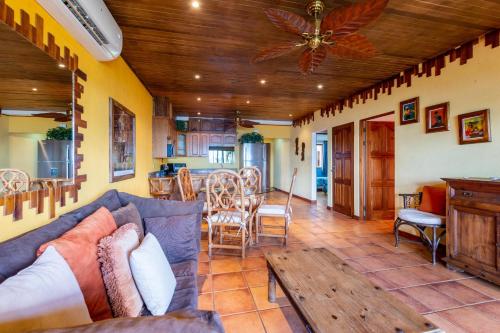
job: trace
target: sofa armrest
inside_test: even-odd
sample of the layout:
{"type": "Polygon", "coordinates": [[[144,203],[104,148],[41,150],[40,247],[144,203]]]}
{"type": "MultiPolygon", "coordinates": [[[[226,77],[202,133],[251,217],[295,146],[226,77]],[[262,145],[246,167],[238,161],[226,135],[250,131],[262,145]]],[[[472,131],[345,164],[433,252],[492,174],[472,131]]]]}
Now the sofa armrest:
{"type": "Polygon", "coordinates": [[[163,316],[155,316],[132,318],[119,318],[96,322],[92,324],[69,328],[55,329],[36,331],[38,333],[135,333],[139,332],[144,333],[206,333],[224,333],[224,331],[220,317],[217,313],[209,311],[189,310],[173,312],[163,316]]]}

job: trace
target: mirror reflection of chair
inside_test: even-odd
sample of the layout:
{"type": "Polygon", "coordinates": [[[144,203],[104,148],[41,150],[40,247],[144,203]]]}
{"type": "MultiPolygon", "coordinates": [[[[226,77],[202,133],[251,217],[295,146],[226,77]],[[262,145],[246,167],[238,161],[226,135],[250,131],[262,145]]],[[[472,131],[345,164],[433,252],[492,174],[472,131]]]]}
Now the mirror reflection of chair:
{"type": "Polygon", "coordinates": [[[206,187],[208,210],[208,244],[209,256],[212,256],[212,249],[216,248],[225,249],[234,249],[241,250],[241,257],[245,258],[246,247],[251,239],[248,229],[250,222],[250,214],[241,203],[245,201],[245,193],[242,179],[236,172],[228,170],[218,170],[210,174],[206,181],[206,187]],[[217,231],[218,241],[216,244],[214,236],[217,231]],[[235,242],[240,243],[235,246],[235,242]]]}
{"type": "Polygon", "coordinates": [[[256,219],[257,223],[256,228],[256,243],[259,243],[259,236],[283,238],[285,246],[287,243],[289,230],[289,226],[292,222],[292,211],[291,204],[293,195],[293,191],[297,175],[297,168],[295,168],[293,174],[288,197],[287,204],[285,205],[261,205],[257,212],[256,219]],[[270,224],[263,224],[263,217],[272,218],[284,219],[284,225],[270,224]],[[266,228],[271,229],[283,229],[284,233],[283,234],[273,233],[267,233],[263,230],[266,228]]]}
{"type": "Polygon", "coordinates": [[[10,194],[22,192],[30,191],[30,179],[29,175],[25,172],[21,170],[15,169],[0,169],[0,193],[5,194],[10,194]]]}

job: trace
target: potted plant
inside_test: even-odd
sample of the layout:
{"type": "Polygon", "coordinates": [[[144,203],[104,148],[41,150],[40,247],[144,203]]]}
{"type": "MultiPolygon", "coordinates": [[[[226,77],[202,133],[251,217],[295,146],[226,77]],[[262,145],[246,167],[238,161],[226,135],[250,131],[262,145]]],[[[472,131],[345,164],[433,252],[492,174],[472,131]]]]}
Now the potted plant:
{"type": "Polygon", "coordinates": [[[264,143],[264,138],[261,134],[256,132],[251,132],[253,133],[248,133],[244,134],[240,137],[239,142],[243,144],[246,143],[264,143]]]}
{"type": "Polygon", "coordinates": [[[72,128],[56,127],[55,128],[49,129],[46,134],[46,140],[53,140],[62,141],[66,140],[71,141],[72,139],[72,128]]]}

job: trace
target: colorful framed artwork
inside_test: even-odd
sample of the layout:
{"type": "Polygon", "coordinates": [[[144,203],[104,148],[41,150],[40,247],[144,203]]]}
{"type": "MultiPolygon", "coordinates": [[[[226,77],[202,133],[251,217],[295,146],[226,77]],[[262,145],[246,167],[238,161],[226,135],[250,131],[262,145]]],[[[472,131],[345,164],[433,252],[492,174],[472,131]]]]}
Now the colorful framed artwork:
{"type": "Polygon", "coordinates": [[[426,107],[425,110],[426,133],[432,133],[445,131],[449,131],[449,103],[448,102],[426,107]]]}
{"type": "Polygon", "coordinates": [[[419,121],[419,98],[417,97],[411,99],[400,102],[400,123],[401,125],[405,125],[413,123],[418,123],[419,121]]]}
{"type": "Polygon", "coordinates": [[[460,115],[458,116],[459,124],[459,136],[460,144],[470,144],[488,142],[492,141],[491,135],[490,122],[490,118],[489,109],[478,111],[460,115]]]}
{"type": "Polygon", "coordinates": [[[135,114],[110,97],[110,182],[116,182],[135,177],[136,161],[136,119],[135,114]]]}

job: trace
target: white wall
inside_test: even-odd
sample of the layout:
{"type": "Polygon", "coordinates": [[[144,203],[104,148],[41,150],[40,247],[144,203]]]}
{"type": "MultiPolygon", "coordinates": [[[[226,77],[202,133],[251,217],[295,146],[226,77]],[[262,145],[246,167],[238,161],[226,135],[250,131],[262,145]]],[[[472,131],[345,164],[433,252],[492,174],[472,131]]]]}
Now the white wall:
{"type": "MultiPolygon", "coordinates": [[[[458,60],[453,63],[447,63],[440,76],[413,78],[411,87],[404,86],[393,89],[392,95],[380,95],[377,101],[367,100],[366,104],[355,105],[352,109],[346,108],[342,113],[330,118],[322,118],[318,111],[315,115],[315,121],[308,125],[294,128],[291,137],[292,143],[298,136],[301,143],[306,142],[306,160],[302,162],[298,156],[291,152],[291,168],[298,167],[299,172],[295,194],[311,199],[315,196],[311,193],[312,171],[311,156],[314,132],[326,130],[331,138],[332,127],[354,122],[355,127],[354,142],[354,175],[355,215],[359,215],[359,120],[395,110],[396,124],[396,193],[413,192],[424,184],[441,183],[440,177],[455,177],[474,176],[483,177],[500,176],[500,47],[493,49],[484,46],[484,40],[474,47],[474,58],[469,60],[467,64],[460,66],[458,60]],[[458,142],[458,114],[490,108],[493,142],[461,146],[458,142]],[[431,134],[425,134],[424,107],[450,101],[450,131],[431,134]],[[420,123],[403,126],[399,126],[399,101],[420,96],[420,123]]],[[[329,166],[332,161],[330,141],[329,148],[329,166]]],[[[331,190],[327,202],[332,205],[331,190]]],[[[331,173],[329,173],[329,182],[331,185],[331,173]]]]}

